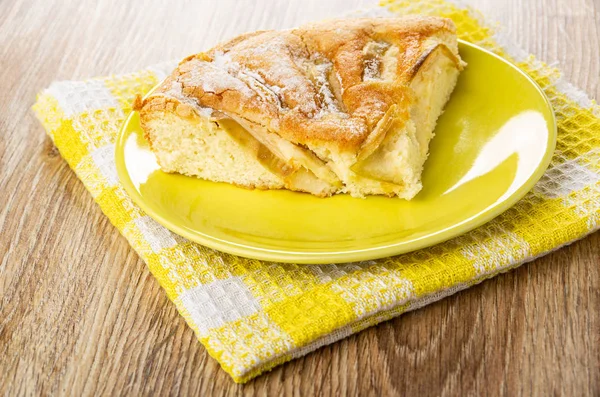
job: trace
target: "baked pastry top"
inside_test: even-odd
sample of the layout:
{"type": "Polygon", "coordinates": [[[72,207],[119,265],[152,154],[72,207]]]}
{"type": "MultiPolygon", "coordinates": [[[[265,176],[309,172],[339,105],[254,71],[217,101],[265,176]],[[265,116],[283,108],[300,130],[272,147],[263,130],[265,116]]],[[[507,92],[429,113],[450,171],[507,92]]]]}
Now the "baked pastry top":
{"type": "MultiPolygon", "coordinates": [[[[420,174],[435,123],[455,84],[458,73],[463,67],[458,51],[455,28],[449,19],[429,17],[407,17],[333,20],[315,23],[287,31],[262,31],[241,35],[208,51],[185,58],[167,79],[146,99],[137,103],[143,127],[160,164],[167,172],[176,172],[252,187],[300,190],[323,196],[343,192],[355,195],[384,194],[410,198],[420,190],[420,174]],[[193,137],[186,140],[169,130],[196,130],[197,137],[225,134],[246,154],[240,163],[256,161],[280,183],[262,183],[256,175],[238,180],[215,177],[218,171],[205,175],[206,164],[188,167],[180,163],[191,154],[177,153],[193,145],[193,137]]],[[[212,154],[206,142],[197,142],[202,146],[197,156],[227,156],[221,148],[212,154]]]]}

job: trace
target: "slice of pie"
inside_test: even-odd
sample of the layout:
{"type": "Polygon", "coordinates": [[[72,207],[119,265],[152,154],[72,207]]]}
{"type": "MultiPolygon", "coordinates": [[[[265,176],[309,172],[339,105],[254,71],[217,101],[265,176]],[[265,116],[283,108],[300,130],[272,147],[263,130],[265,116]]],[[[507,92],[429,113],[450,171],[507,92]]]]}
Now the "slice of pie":
{"type": "Polygon", "coordinates": [[[344,192],[357,197],[378,194],[410,199],[421,190],[421,174],[437,119],[455,86],[458,75],[464,64],[459,57],[455,27],[449,19],[428,17],[331,20],[317,23],[286,31],[260,31],[239,36],[208,51],[184,59],[168,78],[146,99],[136,101],[135,107],[140,113],[141,125],[162,170],[250,188],[295,190],[322,196],[344,192]]]}

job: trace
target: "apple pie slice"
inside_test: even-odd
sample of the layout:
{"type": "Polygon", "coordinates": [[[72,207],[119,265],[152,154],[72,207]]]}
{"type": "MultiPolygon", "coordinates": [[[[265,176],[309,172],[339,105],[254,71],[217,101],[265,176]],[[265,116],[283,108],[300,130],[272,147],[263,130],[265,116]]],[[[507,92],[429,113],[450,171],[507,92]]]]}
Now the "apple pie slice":
{"type": "Polygon", "coordinates": [[[378,194],[410,199],[421,190],[421,174],[437,119],[455,86],[458,75],[464,65],[459,56],[454,24],[448,19],[428,17],[333,20],[310,24],[296,29],[283,31],[260,31],[239,36],[208,51],[184,59],[168,78],[146,99],[136,101],[135,109],[139,110],[142,127],[162,170],[250,188],[271,189],[283,188],[324,196],[345,192],[357,197],[378,194]]]}

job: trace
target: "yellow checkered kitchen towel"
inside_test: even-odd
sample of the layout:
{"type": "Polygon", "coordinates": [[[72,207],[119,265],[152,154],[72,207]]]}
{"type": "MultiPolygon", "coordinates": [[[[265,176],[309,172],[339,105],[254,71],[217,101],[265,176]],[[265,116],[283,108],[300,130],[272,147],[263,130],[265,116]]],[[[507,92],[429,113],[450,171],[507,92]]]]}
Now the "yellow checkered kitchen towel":
{"type": "Polygon", "coordinates": [[[113,223],[143,259],[208,351],[237,382],[244,382],[275,366],[378,323],[442,298],[583,237],[600,226],[600,107],[562,79],[558,70],[546,65],[509,44],[505,35],[490,28],[476,11],[445,0],[405,1],[386,0],[382,8],[397,14],[420,13],[447,16],[455,21],[461,38],[490,49],[513,61],[534,78],[550,98],[555,109],[559,128],[557,149],[549,169],[532,191],[512,208],[491,222],[465,235],[434,247],[382,260],[340,265],[294,265],[260,262],[218,252],[185,240],[157,224],[130,200],[118,180],[113,157],[115,137],[131,106],[134,96],[146,92],[169,72],[175,64],[153,67],[136,73],[82,81],[56,82],[40,94],[34,109],[57,148],[113,223]]]}

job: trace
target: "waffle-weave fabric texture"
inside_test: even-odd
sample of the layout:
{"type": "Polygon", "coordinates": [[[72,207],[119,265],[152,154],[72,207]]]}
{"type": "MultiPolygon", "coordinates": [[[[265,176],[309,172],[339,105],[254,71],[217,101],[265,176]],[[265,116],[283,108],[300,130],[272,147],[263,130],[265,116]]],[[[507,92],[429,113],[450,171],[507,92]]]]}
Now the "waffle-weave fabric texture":
{"type": "Polygon", "coordinates": [[[420,13],[451,18],[457,26],[459,37],[491,50],[514,62],[538,83],[552,102],[558,123],[558,143],[550,167],[534,189],[512,208],[489,223],[467,234],[431,248],[381,260],[339,265],[294,265],[262,262],[225,254],[185,240],[158,224],[133,203],[118,180],[114,157],[114,144],[121,125],[130,111],[134,95],[146,93],[172,70],[174,63],[151,67],[135,73],[78,81],[56,82],[39,94],[34,110],[57,148],[104,212],[142,258],[206,349],[237,382],[244,382],[273,367],[373,325],[435,301],[534,259],[597,230],[600,224],[600,107],[563,79],[558,69],[549,66],[511,44],[502,31],[491,27],[478,12],[454,1],[438,0],[408,1],[384,0],[380,11],[398,15],[420,13]]]}

